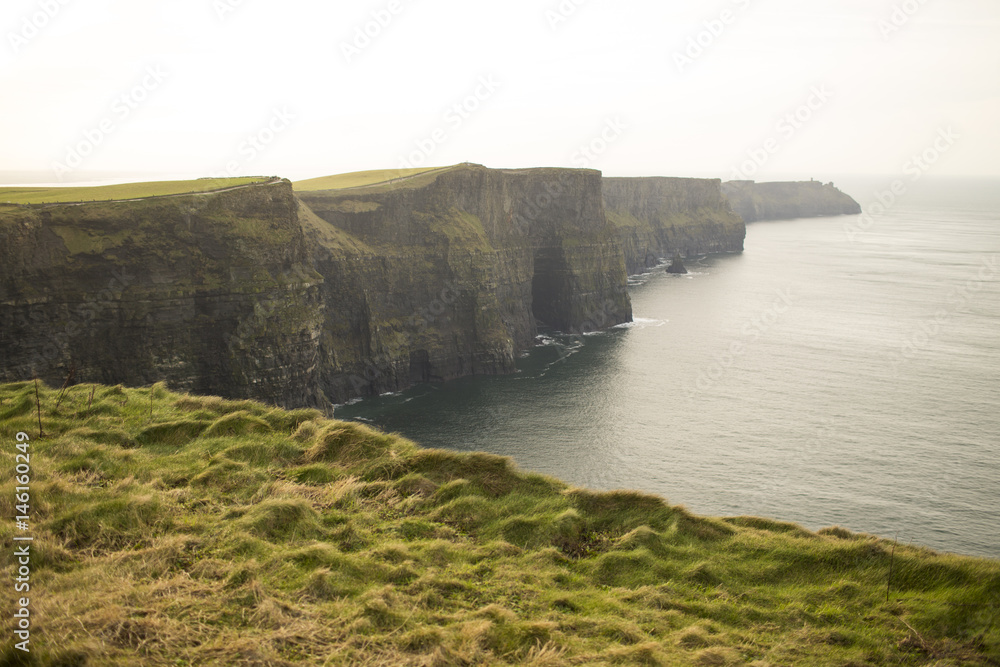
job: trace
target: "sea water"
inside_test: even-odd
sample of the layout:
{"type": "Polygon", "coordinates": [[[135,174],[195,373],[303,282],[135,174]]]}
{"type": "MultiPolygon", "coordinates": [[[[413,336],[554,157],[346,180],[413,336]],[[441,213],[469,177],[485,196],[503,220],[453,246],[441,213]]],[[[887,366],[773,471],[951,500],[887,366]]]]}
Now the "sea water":
{"type": "Polygon", "coordinates": [[[636,322],[600,334],[578,337],[550,333],[519,362],[520,373],[505,377],[465,378],[337,408],[338,418],[364,420],[428,446],[512,456],[521,467],[593,489],[636,489],[660,495],[701,515],[757,515],[795,522],[814,530],[833,525],[953,552],[1000,558],[1000,188],[996,183],[951,181],[915,184],[884,213],[874,203],[888,184],[875,180],[844,188],[874,214],[750,224],[744,253],[703,257],[690,263],[688,276],[673,276],[660,269],[630,281],[636,322]]]}

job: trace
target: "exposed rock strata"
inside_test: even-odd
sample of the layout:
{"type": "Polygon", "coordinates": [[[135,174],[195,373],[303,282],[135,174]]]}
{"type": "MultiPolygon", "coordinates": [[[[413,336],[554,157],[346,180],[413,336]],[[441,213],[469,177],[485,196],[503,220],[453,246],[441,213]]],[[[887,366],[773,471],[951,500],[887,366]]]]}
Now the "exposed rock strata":
{"type": "Polygon", "coordinates": [[[319,341],[322,330],[321,278],[311,267],[290,184],[286,181],[209,195],[162,198],[133,202],[0,208],[0,380],[24,380],[36,375],[58,387],[72,371],[76,381],[142,385],[164,380],[178,390],[235,397],[252,397],[284,405],[319,405],[319,341]]]}
{"type": "Polygon", "coordinates": [[[78,205],[0,206],[0,382],[38,377],[58,386],[72,373],[75,381],[142,385],[164,380],[177,390],[263,400],[286,406],[327,406],[353,397],[400,390],[419,382],[513,372],[517,355],[531,345],[540,327],[570,332],[603,329],[632,319],[625,278],[667,258],[743,250],[746,229],[733,207],[749,220],[856,212],[857,203],[834,188],[816,183],[758,184],[675,178],[605,178],[597,171],[553,169],[491,170],[474,164],[366,187],[295,193],[288,181],[274,181],[216,193],[78,205]]]}
{"type": "Polygon", "coordinates": [[[403,389],[415,382],[512,371],[517,354],[531,344],[540,324],[567,332],[604,328],[631,320],[623,253],[603,210],[600,172],[572,170],[497,171],[467,165],[386,186],[296,194],[285,180],[220,193],[96,204],[0,207],[0,382],[38,377],[59,386],[72,371],[75,381],[141,385],[164,379],[177,390],[263,400],[286,406],[324,406],[356,396],[403,389]]]}
{"type": "Polygon", "coordinates": [[[617,228],[624,250],[628,273],[635,274],[677,254],[687,257],[711,253],[743,251],[746,230],[744,222],[734,214],[722,193],[720,179],[655,178],[604,178],[604,199],[608,218],[617,228]]]}
{"type": "Polygon", "coordinates": [[[388,186],[300,193],[316,248],[316,268],[324,277],[324,302],[327,307],[323,341],[324,391],[335,400],[364,391],[395,391],[415,382],[513,371],[517,353],[531,345],[541,325],[566,332],[600,329],[632,320],[622,251],[602,207],[599,171],[544,169],[509,171],[465,165],[457,169],[388,186]]]}

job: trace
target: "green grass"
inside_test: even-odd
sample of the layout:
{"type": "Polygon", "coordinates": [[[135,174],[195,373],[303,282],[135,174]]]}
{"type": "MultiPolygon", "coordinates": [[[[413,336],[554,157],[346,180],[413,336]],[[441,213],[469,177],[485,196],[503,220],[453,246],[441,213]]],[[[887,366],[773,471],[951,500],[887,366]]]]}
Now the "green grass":
{"type": "MultiPolygon", "coordinates": [[[[406,440],[355,424],[323,419],[315,410],[283,411],[252,402],[176,395],[160,385],[142,390],[100,386],[84,385],[68,389],[57,408],[59,391],[41,388],[41,413],[45,437],[39,438],[33,383],[0,385],[0,516],[0,537],[13,544],[15,434],[31,434],[32,662],[18,663],[7,639],[0,664],[97,665],[757,665],[1000,665],[1000,563],[900,546],[838,528],[814,533],[788,523],[750,517],[703,518],[638,492],[595,493],[517,470],[507,458],[421,449],[406,440]],[[885,601],[890,564],[894,570],[891,598],[885,601]]],[[[4,549],[3,567],[12,572],[12,550],[4,549]]]]}
{"type": "Polygon", "coordinates": [[[93,187],[49,187],[45,188],[29,187],[0,188],[0,203],[30,204],[63,203],[101,201],[114,201],[172,195],[200,193],[240,186],[258,182],[264,182],[270,179],[256,177],[243,178],[210,178],[186,181],[147,182],[93,187]]]}
{"type": "Polygon", "coordinates": [[[365,171],[322,177],[294,182],[293,186],[295,190],[301,192],[335,190],[371,186],[414,177],[424,173],[449,170],[456,167],[437,168],[433,167],[426,168],[394,169],[365,171]]]}

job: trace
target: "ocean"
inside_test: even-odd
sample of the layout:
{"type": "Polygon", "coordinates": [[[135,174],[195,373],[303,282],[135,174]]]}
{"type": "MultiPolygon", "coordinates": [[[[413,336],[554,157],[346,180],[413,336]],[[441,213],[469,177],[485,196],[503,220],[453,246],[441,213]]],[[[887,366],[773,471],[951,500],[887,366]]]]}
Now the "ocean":
{"type": "Polygon", "coordinates": [[[699,514],[718,516],[756,515],[793,522],[814,530],[833,525],[946,551],[1000,559],[1000,182],[941,180],[909,183],[905,194],[885,208],[878,201],[893,179],[858,179],[837,184],[863,204],[866,215],[751,223],[744,253],[702,257],[689,263],[689,276],[671,276],[661,268],[630,280],[636,322],[583,338],[548,333],[520,361],[517,375],[467,378],[337,407],[337,418],[362,420],[431,447],[512,456],[521,468],[552,475],[572,484],[600,490],[635,489],[660,495],[699,514]]]}

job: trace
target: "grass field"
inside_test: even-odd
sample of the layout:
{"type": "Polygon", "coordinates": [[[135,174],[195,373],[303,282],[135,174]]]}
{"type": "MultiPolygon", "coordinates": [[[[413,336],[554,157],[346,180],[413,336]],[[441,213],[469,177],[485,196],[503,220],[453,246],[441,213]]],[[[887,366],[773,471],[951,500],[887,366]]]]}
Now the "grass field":
{"type": "Polygon", "coordinates": [[[432,171],[442,171],[455,168],[451,167],[441,168],[432,167],[426,168],[363,171],[298,181],[293,184],[295,190],[303,192],[313,191],[334,190],[383,184],[392,181],[409,178],[432,171]]]}
{"type": "MultiPolygon", "coordinates": [[[[160,385],[144,389],[83,385],[62,392],[42,387],[39,420],[33,383],[0,385],[0,537],[13,545],[17,432],[30,436],[30,560],[31,660],[25,662],[6,633],[0,664],[79,665],[692,665],[696,666],[1000,665],[1000,562],[939,554],[833,528],[815,534],[790,524],[757,518],[704,518],[637,492],[596,493],[516,470],[506,458],[428,450],[357,424],[326,420],[313,410],[284,411],[259,404],[174,394],[160,385]]],[[[14,572],[13,549],[4,549],[4,571],[14,572]]]]}
{"type": "Polygon", "coordinates": [[[40,188],[30,187],[0,188],[0,203],[27,204],[36,204],[123,200],[214,191],[269,180],[261,177],[247,177],[243,178],[217,178],[180,181],[148,182],[92,187],[60,187],[40,188]]]}

